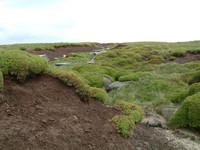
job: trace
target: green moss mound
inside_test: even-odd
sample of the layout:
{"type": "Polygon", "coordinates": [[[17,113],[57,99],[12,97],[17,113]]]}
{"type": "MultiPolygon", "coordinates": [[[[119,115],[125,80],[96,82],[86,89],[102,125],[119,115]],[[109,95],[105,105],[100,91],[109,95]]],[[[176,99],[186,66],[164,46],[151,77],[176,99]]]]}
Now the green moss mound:
{"type": "Polygon", "coordinates": [[[190,73],[187,81],[190,85],[191,84],[195,83],[200,82],[200,70],[196,71],[195,71],[191,73],[190,73]]]}
{"type": "Polygon", "coordinates": [[[38,56],[30,54],[29,53],[18,50],[8,50],[6,51],[0,51],[0,68],[3,74],[6,75],[14,75],[19,80],[24,80],[27,76],[31,75],[35,75],[43,73],[47,68],[47,61],[44,59],[38,56]]]}
{"type": "Polygon", "coordinates": [[[173,128],[184,127],[192,127],[199,128],[200,126],[200,107],[200,91],[192,96],[187,97],[183,102],[180,108],[179,109],[170,119],[169,125],[173,128]]]}
{"type": "Polygon", "coordinates": [[[0,72],[0,94],[3,90],[3,75],[1,71],[0,72]]]}
{"type": "Polygon", "coordinates": [[[129,80],[137,81],[141,78],[148,75],[151,75],[151,73],[147,72],[135,72],[137,73],[132,73],[125,75],[119,77],[119,81],[131,81],[129,80]]]}
{"type": "Polygon", "coordinates": [[[98,88],[92,87],[88,85],[88,81],[79,73],[75,71],[69,70],[55,69],[51,69],[50,71],[49,69],[49,74],[53,75],[53,76],[57,77],[61,80],[66,84],[69,86],[74,86],[76,90],[76,92],[80,94],[80,95],[84,95],[90,97],[96,98],[103,102],[104,103],[109,103],[109,99],[108,95],[105,90],[98,88]]]}
{"type": "Polygon", "coordinates": [[[121,135],[127,137],[131,135],[130,129],[131,130],[133,129],[135,125],[134,120],[133,120],[128,116],[120,115],[116,115],[116,116],[112,118],[112,121],[114,125],[117,132],[121,133],[121,135]]]}
{"type": "Polygon", "coordinates": [[[132,135],[132,133],[131,131],[134,127],[135,122],[140,122],[142,120],[143,116],[143,112],[142,108],[134,103],[123,101],[118,101],[114,106],[116,109],[121,111],[122,113],[122,115],[118,115],[112,118],[113,125],[114,125],[117,131],[117,132],[121,133],[122,136],[127,136],[125,137],[132,135]]]}
{"type": "Polygon", "coordinates": [[[185,56],[187,51],[185,50],[175,50],[171,52],[171,56],[180,57],[181,57],[185,56]]]}
{"type": "Polygon", "coordinates": [[[127,115],[131,117],[129,118],[132,118],[135,122],[139,122],[141,121],[143,116],[143,112],[140,106],[134,103],[125,101],[118,101],[118,103],[117,101],[115,105],[114,105],[116,109],[120,110],[124,115],[127,115]]]}
{"type": "Polygon", "coordinates": [[[181,103],[183,100],[184,102],[184,100],[189,94],[189,90],[188,89],[180,88],[176,88],[173,93],[170,94],[169,98],[171,102],[176,103],[181,103]]]}
{"type": "Polygon", "coordinates": [[[189,89],[189,95],[192,95],[197,93],[200,92],[200,83],[195,83],[191,85],[189,89]]]}
{"type": "Polygon", "coordinates": [[[104,85],[105,80],[104,82],[103,77],[101,74],[95,73],[85,73],[84,72],[83,77],[88,80],[90,86],[100,88],[102,88],[104,85]]]}
{"type": "Polygon", "coordinates": [[[118,77],[119,76],[119,72],[116,70],[110,67],[106,66],[102,66],[94,64],[88,64],[84,65],[78,66],[72,68],[72,70],[74,70],[82,74],[87,73],[96,73],[104,75],[107,75],[114,78],[114,79],[118,77]]]}

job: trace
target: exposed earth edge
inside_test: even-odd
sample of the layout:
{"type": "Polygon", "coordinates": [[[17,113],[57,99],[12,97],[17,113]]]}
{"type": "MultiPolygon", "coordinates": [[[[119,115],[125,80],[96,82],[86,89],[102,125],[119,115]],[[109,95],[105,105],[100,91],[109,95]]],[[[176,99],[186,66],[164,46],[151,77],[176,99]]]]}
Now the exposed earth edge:
{"type": "Polygon", "coordinates": [[[88,150],[92,149],[107,150],[168,150],[196,150],[200,149],[199,145],[189,139],[182,139],[173,135],[171,131],[166,130],[159,128],[153,128],[141,123],[136,126],[133,137],[129,138],[121,137],[115,130],[109,120],[115,115],[119,113],[114,109],[110,107],[107,107],[97,100],[93,99],[90,99],[88,104],[81,101],[77,94],[75,93],[74,89],[65,85],[59,80],[48,75],[44,75],[33,79],[29,79],[25,82],[21,83],[12,78],[7,78],[5,81],[5,86],[3,95],[4,99],[0,105],[0,148],[3,150],[9,150],[13,149],[17,150],[28,149],[33,150],[37,149],[46,150],[88,150]]]}

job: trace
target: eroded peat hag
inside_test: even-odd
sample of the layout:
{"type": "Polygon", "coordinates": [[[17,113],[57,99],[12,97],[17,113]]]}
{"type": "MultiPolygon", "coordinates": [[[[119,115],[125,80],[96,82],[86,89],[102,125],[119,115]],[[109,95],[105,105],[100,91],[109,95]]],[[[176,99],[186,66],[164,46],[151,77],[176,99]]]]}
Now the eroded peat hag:
{"type": "Polygon", "coordinates": [[[174,60],[170,60],[166,62],[174,62],[182,64],[185,63],[196,61],[200,61],[200,54],[187,53],[187,54],[184,55],[186,56],[178,57],[177,56],[174,60]]]}
{"type": "Polygon", "coordinates": [[[118,112],[110,107],[105,107],[102,103],[94,99],[89,99],[89,103],[83,103],[75,92],[73,88],[68,87],[59,80],[53,77],[46,75],[43,76],[40,76],[34,79],[28,79],[25,83],[20,83],[12,78],[7,78],[5,81],[4,94],[3,92],[4,100],[0,107],[0,146],[2,150],[17,149],[46,149],[50,150],[87,149],[99,149],[103,150],[110,149],[132,149],[133,145],[130,141],[117,134],[114,128],[109,120],[118,112]]]}
{"type": "Polygon", "coordinates": [[[86,47],[74,46],[69,46],[67,47],[61,47],[57,48],[53,51],[54,50],[29,50],[26,52],[32,53],[30,54],[43,55],[45,54],[49,61],[52,61],[57,59],[58,58],[63,57],[63,56],[68,54],[71,53],[87,52],[90,52],[99,48],[95,47],[91,47],[87,46],[86,47]]]}

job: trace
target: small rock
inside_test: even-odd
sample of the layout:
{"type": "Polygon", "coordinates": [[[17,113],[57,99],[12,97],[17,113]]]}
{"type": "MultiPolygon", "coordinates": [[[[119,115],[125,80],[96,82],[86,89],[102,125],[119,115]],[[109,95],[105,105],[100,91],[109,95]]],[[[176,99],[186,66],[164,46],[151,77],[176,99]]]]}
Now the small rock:
{"type": "Polygon", "coordinates": [[[101,50],[94,50],[94,51],[89,54],[91,55],[99,55],[97,54],[108,52],[104,49],[99,49],[101,50]]]}
{"type": "Polygon", "coordinates": [[[55,66],[60,66],[69,65],[71,63],[67,62],[64,62],[66,63],[55,63],[55,66]]]}
{"type": "Polygon", "coordinates": [[[105,77],[103,77],[104,82],[105,80],[104,84],[103,89],[108,90],[109,89],[109,85],[112,83],[110,79],[105,77]]]}
{"type": "Polygon", "coordinates": [[[37,55],[48,60],[48,58],[46,54],[40,54],[42,55],[37,55]]]}
{"type": "Polygon", "coordinates": [[[40,121],[43,123],[46,124],[47,122],[48,121],[44,119],[40,121]]]}
{"type": "Polygon", "coordinates": [[[87,64],[91,64],[94,63],[94,60],[90,60],[92,61],[87,62],[87,64]]]}
{"type": "Polygon", "coordinates": [[[136,147],[136,150],[142,150],[142,148],[140,147],[136,147]]]}
{"type": "Polygon", "coordinates": [[[108,90],[111,90],[123,87],[123,86],[132,84],[135,82],[131,81],[127,81],[123,82],[117,81],[118,82],[113,82],[113,83],[109,85],[108,90]]]}
{"type": "Polygon", "coordinates": [[[78,117],[77,116],[73,116],[72,119],[74,123],[78,123],[78,117]]]}
{"type": "Polygon", "coordinates": [[[179,109],[177,108],[163,108],[162,112],[161,113],[161,114],[166,120],[170,120],[168,119],[179,109]]]}
{"type": "Polygon", "coordinates": [[[156,119],[157,118],[150,117],[152,118],[149,118],[148,122],[147,120],[147,125],[154,127],[162,127],[162,125],[161,121],[156,119]]]}

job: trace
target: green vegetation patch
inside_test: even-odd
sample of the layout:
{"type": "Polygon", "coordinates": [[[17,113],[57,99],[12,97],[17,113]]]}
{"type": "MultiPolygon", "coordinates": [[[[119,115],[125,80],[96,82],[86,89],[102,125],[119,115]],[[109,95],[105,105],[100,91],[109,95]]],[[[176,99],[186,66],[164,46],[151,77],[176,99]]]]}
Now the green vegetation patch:
{"type": "Polygon", "coordinates": [[[137,73],[132,73],[125,75],[119,77],[119,81],[129,81],[134,80],[132,81],[137,81],[141,78],[148,75],[151,75],[151,73],[147,72],[135,72],[137,73]]]}
{"type": "Polygon", "coordinates": [[[113,50],[106,53],[103,53],[96,56],[96,60],[95,61],[97,64],[109,66],[115,68],[133,68],[138,65],[138,62],[142,61],[142,56],[138,53],[132,52],[134,51],[126,50],[113,50]]]}
{"type": "Polygon", "coordinates": [[[105,82],[102,75],[97,73],[85,73],[84,72],[83,77],[88,80],[89,83],[88,84],[93,87],[102,88],[103,87],[105,82]]]}
{"type": "Polygon", "coordinates": [[[188,74],[187,82],[190,84],[191,84],[195,83],[200,82],[200,70],[195,71],[193,72],[188,74]]]}
{"type": "Polygon", "coordinates": [[[139,122],[141,121],[143,116],[143,112],[142,108],[138,105],[134,103],[130,102],[122,101],[118,101],[114,106],[114,107],[122,112],[122,114],[127,115],[132,119],[135,121],[133,122],[139,122]]]}
{"type": "Polygon", "coordinates": [[[124,101],[119,101],[113,106],[117,109],[121,111],[123,115],[116,115],[116,116],[112,118],[113,125],[114,125],[117,131],[117,132],[121,133],[122,136],[126,136],[127,137],[132,135],[131,129],[132,130],[134,128],[135,124],[135,122],[140,122],[142,120],[143,116],[143,112],[141,107],[133,103],[124,101]]]}
{"type": "Polygon", "coordinates": [[[0,51],[0,68],[4,76],[5,75],[12,75],[16,76],[18,80],[24,80],[27,76],[40,74],[46,71],[47,67],[48,67],[47,62],[46,60],[38,56],[30,54],[29,53],[18,50],[9,50],[5,51],[0,51]]]}
{"type": "Polygon", "coordinates": [[[114,79],[118,78],[119,74],[120,73],[116,70],[110,67],[106,66],[102,66],[95,64],[86,64],[84,65],[76,66],[71,69],[74,70],[82,74],[87,73],[96,73],[104,75],[107,75],[113,78],[114,79]]]}
{"type": "Polygon", "coordinates": [[[184,102],[184,100],[189,94],[189,89],[188,88],[184,88],[178,87],[174,89],[173,93],[170,94],[169,98],[171,102],[176,103],[181,103],[183,100],[184,102]]]}
{"type": "Polygon", "coordinates": [[[186,98],[183,102],[181,106],[177,112],[170,118],[170,122],[169,124],[172,128],[185,127],[192,127],[199,128],[200,126],[200,107],[200,92],[199,92],[195,94],[186,98]]]}
{"type": "Polygon", "coordinates": [[[56,48],[63,47],[73,46],[84,47],[96,47],[97,45],[97,43],[88,43],[82,42],[84,43],[34,43],[22,44],[18,44],[4,45],[0,45],[0,50],[55,50],[56,48]]]}
{"type": "Polygon", "coordinates": [[[175,50],[171,51],[171,56],[180,57],[186,56],[185,55],[187,51],[184,49],[182,50],[175,50]]]}
{"type": "Polygon", "coordinates": [[[116,115],[116,116],[112,118],[113,125],[114,125],[117,132],[118,132],[123,136],[127,137],[132,135],[131,130],[134,129],[135,125],[134,120],[132,120],[129,116],[121,115],[116,115]]]}
{"type": "Polygon", "coordinates": [[[200,83],[195,83],[191,85],[189,89],[189,94],[190,96],[195,94],[199,92],[200,92],[200,83]]]}
{"type": "Polygon", "coordinates": [[[162,74],[151,71],[147,72],[137,72],[127,75],[121,76],[119,79],[122,81],[129,80],[133,80],[133,78],[135,82],[133,84],[122,87],[121,88],[112,90],[109,94],[113,103],[114,103],[120,99],[126,99],[126,101],[137,103],[137,104],[145,106],[148,110],[156,110],[158,113],[161,112],[162,108],[167,107],[171,107],[172,103],[170,102],[174,102],[178,103],[181,102],[188,96],[189,92],[187,83],[183,82],[180,75],[178,74],[162,74]]]}

